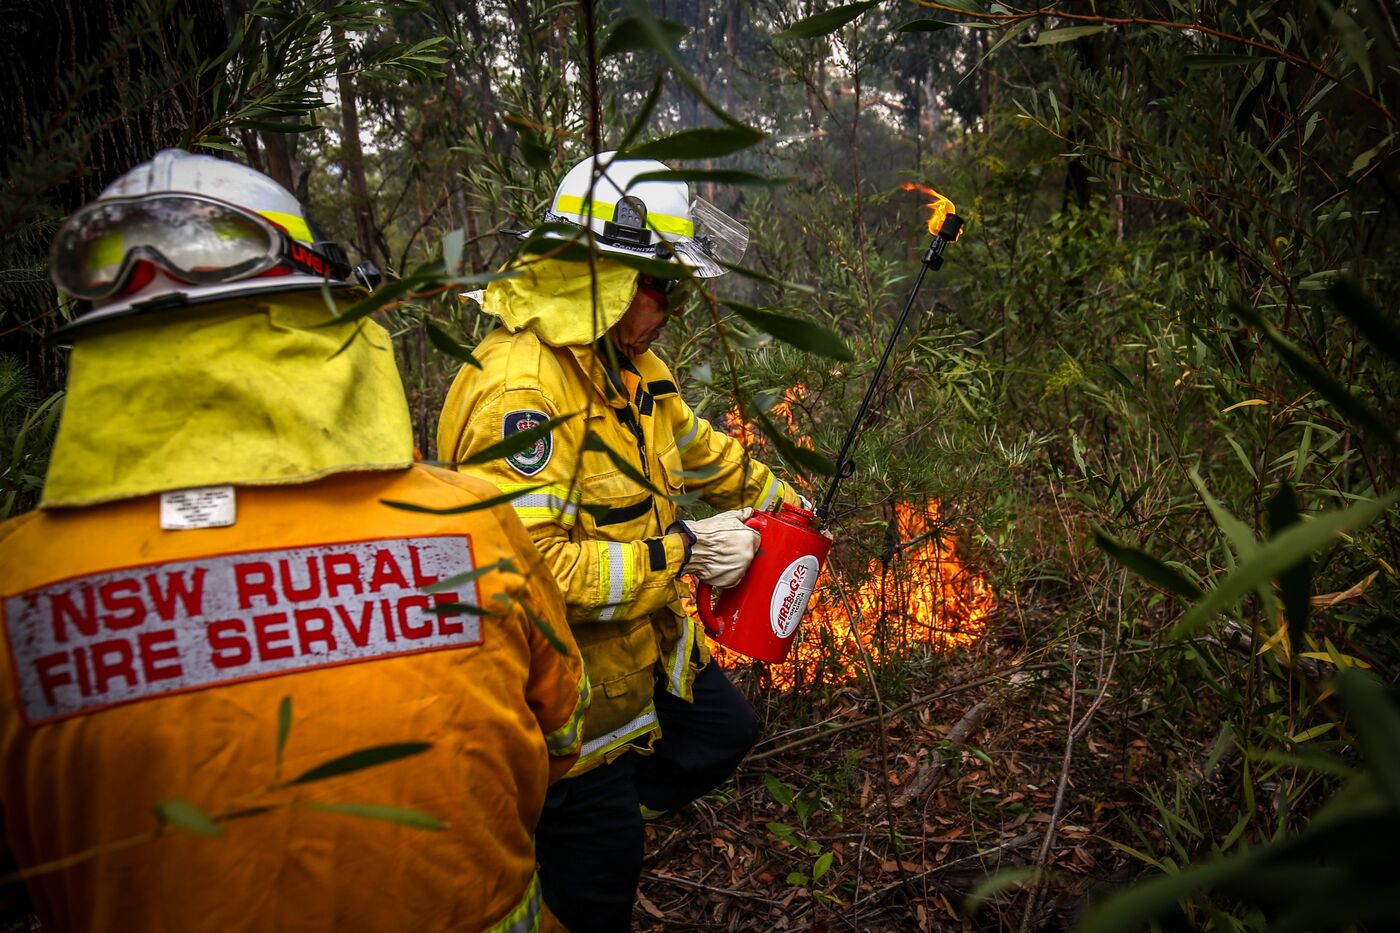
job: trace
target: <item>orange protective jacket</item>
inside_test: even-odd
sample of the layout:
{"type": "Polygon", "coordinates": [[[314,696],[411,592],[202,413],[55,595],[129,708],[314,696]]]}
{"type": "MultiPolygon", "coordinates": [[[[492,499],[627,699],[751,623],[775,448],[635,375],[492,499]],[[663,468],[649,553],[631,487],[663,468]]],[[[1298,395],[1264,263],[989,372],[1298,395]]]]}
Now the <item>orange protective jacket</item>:
{"type": "Polygon", "coordinates": [[[380,500],[458,509],[499,494],[485,482],[422,466],[393,471],[344,473],[301,486],[236,487],[237,522],[228,527],[162,532],[158,494],[93,507],[33,512],[0,525],[0,798],[5,846],[20,865],[42,867],[78,855],[72,863],[28,879],[37,911],[47,931],[535,930],[543,919],[531,837],[549,781],[567,771],[578,751],[588,686],[550,573],[508,506],[445,516],[394,510],[380,500]],[[287,784],[320,765],[367,746],[430,742],[428,751],[319,780],[287,784]],[[415,810],[445,825],[438,830],[346,812],[342,804],[415,810]],[[189,831],[199,819],[173,800],[217,820],[220,837],[189,831]],[[279,739],[279,710],[291,700],[284,746],[279,739]],[[458,582],[429,594],[423,588],[457,577],[458,582]]]}

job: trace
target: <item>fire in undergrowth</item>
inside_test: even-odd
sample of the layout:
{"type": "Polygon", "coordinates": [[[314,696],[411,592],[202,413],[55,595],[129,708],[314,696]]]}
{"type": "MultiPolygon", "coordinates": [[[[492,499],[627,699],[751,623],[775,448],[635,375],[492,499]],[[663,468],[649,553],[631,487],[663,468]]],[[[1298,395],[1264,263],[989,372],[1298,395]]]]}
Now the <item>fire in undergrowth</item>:
{"type": "MultiPolygon", "coordinates": [[[[829,562],[812,597],[787,663],[766,666],[773,683],[784,690],[800,683],[838,683],[856,679],[865,668],[861,647],[872,663],[918,651],[945,651],[972,646],[983,634],[995,597],[982,575],[964,564],[954,540],[956,533],[942,522],[937,500],[919,504],[897,503],[862,574],[842,566],[839,586],[833,581],[839,569],[829,562]]],[[[768,413],[776,424],[789,428],[798,444],[811,447],[792,412],[806,396],[803,386],[788,389],[768,413]]],[[[735,411],[728,414],[727,432],[761,448],[764,440],[735,411]]],[[[723,668],[738,668],[754,662],[713,642],[713,653],[723,668]]],[[[870,553],[870,548],[856,548],[859,553],[870,553]]]]}

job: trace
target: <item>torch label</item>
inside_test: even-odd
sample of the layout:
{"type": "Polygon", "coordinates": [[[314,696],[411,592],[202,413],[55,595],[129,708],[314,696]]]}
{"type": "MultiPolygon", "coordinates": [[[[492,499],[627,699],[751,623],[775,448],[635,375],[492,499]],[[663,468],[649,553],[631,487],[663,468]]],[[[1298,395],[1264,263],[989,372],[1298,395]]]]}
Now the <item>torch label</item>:
{"type": "Polygon", "coordinates": [[[770,605],[770,623],[775,635],[783,639],[789,638],[796,629],[803,616],[820,570],[820,564],[815,556],[805,555],[793,561],[781,574],[774,589],[770,605]]]}

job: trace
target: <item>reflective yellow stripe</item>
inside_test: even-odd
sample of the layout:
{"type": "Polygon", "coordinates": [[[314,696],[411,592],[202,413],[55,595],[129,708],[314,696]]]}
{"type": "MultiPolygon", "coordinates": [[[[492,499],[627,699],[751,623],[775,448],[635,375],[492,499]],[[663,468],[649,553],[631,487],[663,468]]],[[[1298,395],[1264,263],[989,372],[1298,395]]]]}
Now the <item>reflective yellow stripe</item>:
{"type": "MultiPolygon", "coordinates": [[[[560,214],[571,213],[581,216],[588,215],[604,221],[612,221],[615,216],[615,205],[606,202],[586,201],[580,196],[562,195],[557,200],[555,211],[560,214]]],[[[694,224],[688,219],[649,211],[645,220],[647,225],[658,232],[689,236],[694,236],[694,224]]]]}
{"type": "Polygon", "coordinates": [[[495,925],[489,928],[488,933],[534,933],[538,931],[542,912],[542,896],[537,872],[532,877],[530,884],[522,901],[508,915],[495,925]]]}
{"type": "Polygon", "coordinates": [[[685,429],[677,439],[677,447],[682,452],[687,451],[698,440],[700,429],[700,418],[691,410],[685,429]]]}
{"type": "Polygon", "coordinates": [[[258,211],[257,213],[284,228],[293,239],[309,244],[314,243],[315,239],[305,218],[292,214],[274,211],[258,211]]]}
{"type": "Polygon", "coordinates": [[[570,773],[578,773],[581,767],[593,762],[607,753],[653,731],[658,725],[654,704],[649,703],[646,709],[638,716],[623,726],[604,735],[586,742],[582,747],[579,760],[570,773]]]}
{"type": "Polygon", "coordinates": [[[568,722],[559,729],[546,735],[546,743],[549,753],[554,756],[562,756],[572,754],[579,749],[582,735],[582,722],[591,698],[591,689],[586,673],[580,679],[578,692],[579,696],[576,706],[568,722]]]}
{"type": "Polygon", "coordinates": [[[597,541],[596,545],[599,553],[599,598],[601,606],[598,618],[605,621],[613,619],[629,600],[635,585],[635,564],[632,543],[597,541]]]}
{"type": "Polygon", "coordinates": [[[516,513],[527,526],[545,521],[554,521],[569,529],[576,523],[581,495],[576,491],[572,493],[564,487],[511,484],[498,484],[498,488],[505,494],[520,493],[512,499],[511,504],[516,513]]]}

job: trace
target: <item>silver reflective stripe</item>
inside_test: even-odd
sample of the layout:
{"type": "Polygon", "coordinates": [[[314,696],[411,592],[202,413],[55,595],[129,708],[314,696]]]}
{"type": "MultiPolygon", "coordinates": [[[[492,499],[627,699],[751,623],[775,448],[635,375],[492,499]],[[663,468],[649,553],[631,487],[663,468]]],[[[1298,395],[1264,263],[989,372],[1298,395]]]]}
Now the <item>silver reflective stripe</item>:
{"type": "MultiPolygon", "coordinates": [[[[552,492],[538,491],[517,496],[511,500],[511,505],[523,521],[533,518],[556,519],[566,527],[572,526],[576,521],[579,508],[578,502],[552,492]]],[[[504,491],[511,491],[507,487],[504,491]]]]}
{"type": "Polygon", "coordinates": [[[539,928],[542,909],[542,896],[537,872],[532,878],[526,893],[520,904],[501,921],[489,929],[488,933],[535,933],[539,928]]]}
{"type": "Polygon", "coordinates": [[[689,658],[694,638],[694,625],[690,619],[682,619],[683,634],[676,647],[674,657],[671,662],[670,668],[668,689],[671,694],[685,699],[683,679],[685,668],[689,658]]]}
{"type": "Polygon", "coordinates": [[[599,614],[599,620],[612,620],[621,607],[626,582],[625,549],[628,545],[617,542],[598,542],[600,554],[600,595],[604,595],[604,605],[599,614]]]}
{"type": "Polygon", "coordinates": [[[692,410],[687,430],[677,439],[677,446],[679,450],[683,451],[689,447],[697,438],[700,428],[701,420],[692,410]]]}
{"type": "Polygon", "coordinates": [[[758,511],[763,511],[767,510],[778,493],[779,489],[778,481],[776,475],[770,473],[767,483],[761,496],[761,501],[754,507],[758,511]]]}
{"type": "Polygon", "coordinates": [[[657,718],[654,705],[650,705],[643,713],[625,725],[604,735],[585,743],[581,749],[580,761],[609,750],[649,731],[657,725],[657,718]]]}

